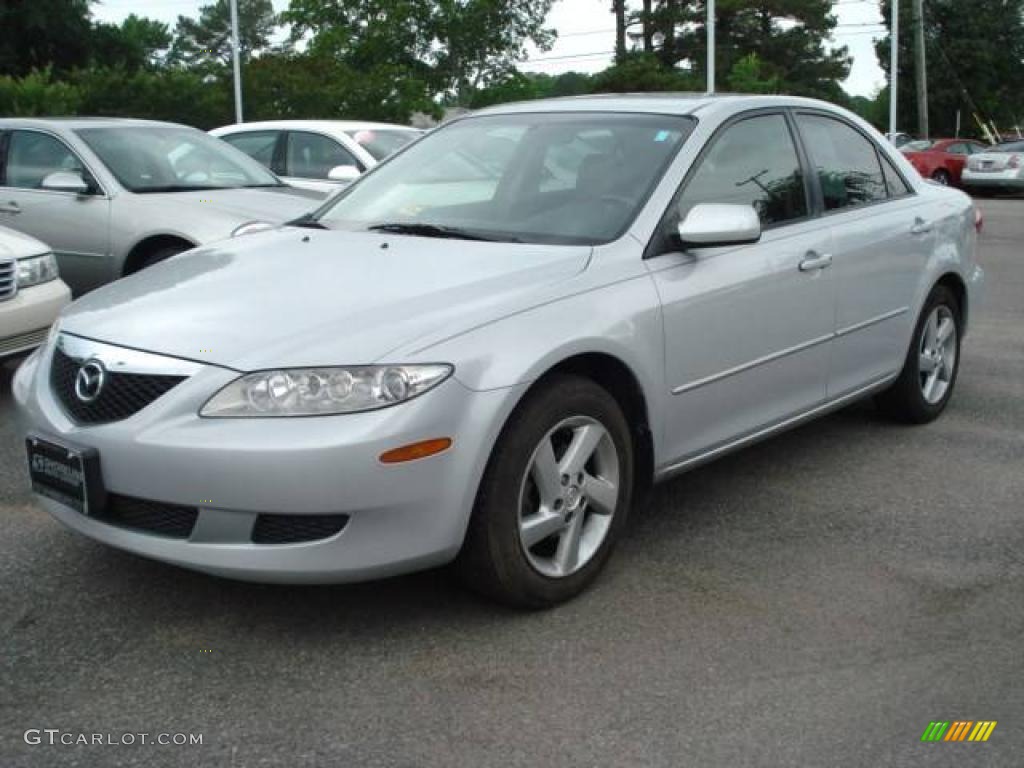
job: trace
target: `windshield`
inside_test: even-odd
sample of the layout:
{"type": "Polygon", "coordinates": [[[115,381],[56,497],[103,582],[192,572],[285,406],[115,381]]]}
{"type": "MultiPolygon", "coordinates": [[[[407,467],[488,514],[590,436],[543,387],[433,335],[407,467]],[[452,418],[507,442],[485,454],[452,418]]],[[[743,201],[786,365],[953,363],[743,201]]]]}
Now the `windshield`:
{"type": "Polygon", "coordinates": [[[386,157],[420,136],[422,132],[414,129],[366,129],[349,131],[345,132],[378,161],[386,157]]]}
{"type": "Polygon", "coordinates": [[[368,174],[332,200],[314,216],[322,226],[340,229],[380,229],[429,236],[466,236],[481,239],[542,243],[597,244],[615,239],[628,227],[696,122],[690,117],[665,115],[577,112],[482,116],[457,121],[428,134],[411,147],[368,174]]]}
{"type": "Polygon", "coordinates": [[[136,193],[167,192],[252,187],[278,186],[282,183],[260,164],[221,140],[194,129],[180,126],[150,125],[123,126],[81,129],[76,132],[125,188],[136,193]]]}
{"type": "Polygon", "coordinates": [[[911,141],[905,144],[900,147],[901,151],[905,152],[914,152],[925,151],[933,147],[936,142],[929,140],[914,140],[916,141],[911,141]]]}

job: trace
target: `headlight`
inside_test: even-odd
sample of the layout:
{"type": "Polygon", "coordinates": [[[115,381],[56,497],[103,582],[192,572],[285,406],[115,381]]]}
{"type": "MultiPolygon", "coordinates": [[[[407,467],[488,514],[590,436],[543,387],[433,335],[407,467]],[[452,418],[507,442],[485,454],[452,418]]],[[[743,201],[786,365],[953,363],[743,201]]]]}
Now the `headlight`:
{"type": "Polygon", "coordinates": [[[245,375],[228,384],[206,402],[199,414],[205,417],[269,417],[326,415],[361,412],[383,408],[409,400],[435,387],[451,375],[453,366],[445,364],[404,365],[270,370],[245,375]]]}
{"type": "Polygon", "coordinates": [[[274,228],[273,224],[263,221],[252,221],[241,225],[232,231],[231,236],[234,237],[270,230],[274,228]]]}
{"type": "Polygon", "coordinates": [[[53,253],[46,253],[38,256],[19,259],[17,263],[18,267],[17,282],[19,288],[26,288],[53,280],[58,277],[58,266],[53,253]]]}

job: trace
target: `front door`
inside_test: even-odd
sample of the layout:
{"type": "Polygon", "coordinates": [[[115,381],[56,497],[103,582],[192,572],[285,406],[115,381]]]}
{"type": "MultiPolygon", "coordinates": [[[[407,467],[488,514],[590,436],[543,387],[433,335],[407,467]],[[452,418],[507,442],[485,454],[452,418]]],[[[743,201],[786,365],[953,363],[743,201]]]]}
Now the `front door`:
{"type": "Polygon", "coordinates": [[[789,121],[783,113],[760,113],[729,125],[719,133],[686,180],[663,226],[671,230],[696,203],[751,204],[758,212],[765,230],[759,243],[747,246],[667,251],[646,260],[663,304],[668,407],[664,439],[668,465],[711,451],[819,405],[825,400],[835,309],[835,290],[829,262],[832,246],[829,223],[811,217],[810,198],[789,121]]]}
{"type": "Polygon", "coordinates": [[[8,136],[4,177],[0,181],[0,224],[40,239],[52,248],[58,260],[61,276],[77,295],[116,278],[113,261],[109,257],[109,234],[110,200],[99,188],[78,156],[56,136],[36,130],[12,130],[8,136]],[[76,172],[94,186],[89,195],[41,189],[46,176],[59,171],[76,172]]]}

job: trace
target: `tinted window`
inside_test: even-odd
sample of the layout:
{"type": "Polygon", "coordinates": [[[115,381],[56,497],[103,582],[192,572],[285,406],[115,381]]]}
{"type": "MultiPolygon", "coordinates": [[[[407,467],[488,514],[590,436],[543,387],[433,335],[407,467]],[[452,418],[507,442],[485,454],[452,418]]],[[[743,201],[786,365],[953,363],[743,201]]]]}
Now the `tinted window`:
{"type": "Polygon", "coordinates": [[[234,134],[223,136],[222,139],[268,168],[273,168],[274,152],[279,132],[275,131],[259,131],[234,134]]]}
{"type": "Polygon", "coordinates": [[[1015,142],[1013,143],[1001,144],[996,147],[990,148],[982,151],[1011,152],[1020,152],[1024,151],[1024,142],[1015,142]]]}
{"type": "Polygon", "coordinates": [[[812,162],[819,176],[826,211],[832,211],[885,200],[888,195],[883,173],[875,147],[865,136],[844,122],[828,117],[804,114],[798,116],[799,125],[812,162]]]}
{"type": "Polygon", "coordinates": [[[290,132],[288,138],[287,161],[287,175],[293,177],[322,180],[327,180],[329,172],[335,167],[347,165],[362,169],[356,158],[336,141],[322,135],[305,132],[290,132]]]}
{"type": "Polygon", "coordinates": [[[795,147],[785,118],[781,115],[768,115],[747,119],[728,128],[716,140],[685,187],[677,207],[678,215],[683,218],[693,206],[702,203],[724,203],[750,205],[757,211],[765,226],[803,218],[809,213],[803,177],[795,147]]]}
{"type": "Polygon", "coordinates": [[[905,195],[911,194],[912,190],[907,183],[897,171],[889,159],[882,154],[882,165],[889,197],[894,198],[901,197],[905,195]]]}
{"type": "Polygon", "coordinates": [[[11,134],[6,167],[6,186],[30,189],[39,189],[45,177],[55,172],[62,171],[76,172],[84,175],[85,169],[77,157],[63,142],[47,134],[29,131],[15,131],[11,134]]]}
{"type": "Polygon", "coordinates": [[[366,129],[346,132],[376,160],[381,160],[419,136],[421,132],[413,129],[405,130],[397,130],[366,129]]]}
{"type": "Polygon", "coordinates": [[[960,155],[964,155],[968,154],[968,148],[966,144],[960,143],[956,143],[948,146],[946,152],[950,154],[960,155]]]}

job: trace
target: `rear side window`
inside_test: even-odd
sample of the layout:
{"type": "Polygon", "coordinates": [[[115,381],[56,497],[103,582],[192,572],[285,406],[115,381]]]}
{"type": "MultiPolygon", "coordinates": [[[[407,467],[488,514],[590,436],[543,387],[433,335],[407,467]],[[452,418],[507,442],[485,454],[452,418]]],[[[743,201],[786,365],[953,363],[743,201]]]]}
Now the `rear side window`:
{"type": "Polygon", "coordinates": [[[684,217],[693,206],[702,203],[721,203],[750,205],[757,211],[764,227],[805,218],[809,210],[800,162],[784,115],[763,115],[745,119],[728,127],[716,139],[687,183],[676,207],[679,217],[684,217]]]}
{"type": "Polygon", "coordinates": [[[826,211],[834,211],[882,201],[888,198],[887,186],[876,148],[864,135],[849,125],[837,119],[818,115],[800,114],[797,118],[805,144],[820,181],[826,211]]]}
{"type": "Polygon", "coordinates": [[[892,198],[899,198],[911,194],[912,190],[889,159],[881,152],[882,166],[889,197],[892,198]]]}
{"type": "Polygon", "coordinates": [[[278,131],[256,131],[228,135],[220,138],[246,154],[270,170],[273,166],[275,149],[279,133],[278,131]]]}
{"type": "Polygon", "coordinates": [[[954,143],[956,144],[949,145],[946,152],[950,154],[961,155],[966,155],[969,153],[968,149],[968,145],[961,143],[954,143]]]}

